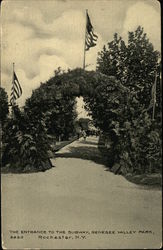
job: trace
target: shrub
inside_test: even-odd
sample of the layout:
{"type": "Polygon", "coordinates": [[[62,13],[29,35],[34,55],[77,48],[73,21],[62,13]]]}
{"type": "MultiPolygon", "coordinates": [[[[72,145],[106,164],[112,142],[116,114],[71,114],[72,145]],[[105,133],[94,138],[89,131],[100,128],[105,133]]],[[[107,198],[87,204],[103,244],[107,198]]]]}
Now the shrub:
{"type": "Polygon", "coordinates": [[[14,110],[14,115],[12,118],[8,118],[4,131],[4,140],[5,146],[4,153],[2,159],[2,163],[3,167],[8,166],[11,171],[33,171],[44,170],[50,167],[48,151],[50,148],[48,139],[46,133],[46,128],[43,119],[37,120],[37,117],[30,117],[27,113],[19,111],[18,107],[14,107],[13,112],[14,110]]]}

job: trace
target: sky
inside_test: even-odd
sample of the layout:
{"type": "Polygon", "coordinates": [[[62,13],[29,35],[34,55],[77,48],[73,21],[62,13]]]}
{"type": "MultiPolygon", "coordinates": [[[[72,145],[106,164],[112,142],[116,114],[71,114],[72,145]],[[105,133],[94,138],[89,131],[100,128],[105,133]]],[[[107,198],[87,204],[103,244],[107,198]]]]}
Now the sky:
{"type": "Polygon", "coordinates": [[[160,40],[160,6],[158,0],[27,0],[3,0],[1,8],[1,19],[2,23],[1,30],[2,34],[1,49],[1,84],[10,97],[12,78],[12,63],[15,62],[15,71],[23,90],[23,95],[16,101],[21,107],[24,103],[26,98],[30,97],[32,90],[38,87],[42,81],[44,82],[54,75],[54,70],[60,67],[66,71],[68,68],[73,69],[77,67],[82,67],[83,63],[85,28],[85,11],[87,8],[94,29],[94,33],[98,35],[98,39],[97,46],[86,52],[86,60],[87,70],[94,70],[96,66],[97,53],[101,50],[103,46],[113,39],[113,35],[116,31],[127,42],[127,31],[135,31],[138,25],[142,25],[149,39],[153,44],[155,49],[160,50],[161,43],[160,40]]]}

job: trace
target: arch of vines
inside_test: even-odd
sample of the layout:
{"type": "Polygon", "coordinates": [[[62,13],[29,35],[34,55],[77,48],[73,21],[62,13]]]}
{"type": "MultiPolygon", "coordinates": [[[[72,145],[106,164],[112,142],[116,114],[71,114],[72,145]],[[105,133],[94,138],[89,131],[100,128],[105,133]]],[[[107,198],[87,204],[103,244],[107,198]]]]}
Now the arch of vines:
{"type": "Polygon", "coordinates": [[[14,162],[15,166],[20,165],[27,171],[30,166],[38,170],[46,169],[46,165],[49,158],[49,135],[63,136],[64,140],[70,135],[75,134],[74,122],[77,115],[75,109],[76,101],[76,97],[83,96],[88,111],[92,116],[95,126],[99,129],[105,141],[109,140],[111,146],[107,149],[108,165],[111,168],[115,166],[123,175],[129,172],[143,172],[148,171],[149,166],[153,165],[153,169],[158,169],[160,160],[159,149],[160,143],[158,131],[153,129],[153,125],[148,110],[143,109],[136,97],[135,93],[130,91],[125,87],[116,79],[94,71],[85,71],[81,69],[75,69],[66,73],[59,71],[55,71],[55,76],[51,78],[46,82],[41,84],[39,88],[33,91],[32,96],[26,101],[23,113],[19,109],[15,109],[15,120],[10,121],[7,129],[11,128],[13,124],[17,126],[15,132],[10,135],[19,146],[15,151],[16,158],[12,158],[13,149],[10,144],[7,149],[9,153],[4,154],[4,163],[9,165],[11,161],[14,162]],[[155,147],[150,147],[152,142],[155,147]],[[149,137],[148,143],[145,138],[149,137]],[[20,153],[23,157],[20,159],[20,153]]]}

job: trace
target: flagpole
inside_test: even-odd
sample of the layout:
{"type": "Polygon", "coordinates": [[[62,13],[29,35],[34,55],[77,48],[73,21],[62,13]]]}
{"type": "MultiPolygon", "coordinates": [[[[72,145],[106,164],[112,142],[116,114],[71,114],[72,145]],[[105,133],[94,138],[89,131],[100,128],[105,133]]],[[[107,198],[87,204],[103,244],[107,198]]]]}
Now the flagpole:
{"type": "Polygon", "coordinates": [[[87,11],[88,11],[86,8],[86,15],[85,28],[85,32],[84,45],[84,51],[83,64],[83,68],[85,71],[85,58],[86,52],[85,54],[86,50],[85,51],[86,47],[86,33],[87,19],[87,11]]]}
{"type": "Polygon", "coordinates": [[[155,76],[154,88],[153,99],[153,108],[152,119],[154,122],[155,112],[155,107],[156,99],[155,101],[156,95],[156,89],[157,75],[157,71],[156,69],[155,76]]]}
{"type": "Polygon", "coordinates": [[[14,68],[15,64],[13,61],[13,68],[12,81],[12,87],[13,99],[11,105],[11,115],[14,120],[14,109],[13,108],[15,104],[14,95],[14,68]]]}
{"type": "MultiPolygon", "coordinates": [[[[13,61],[13,76],[12,80],[13,92],[14,90],[14,71],[15,63],[13,61]]],[[[15,105],[14,94],[13,95],[13,107],[15,105]]]]}

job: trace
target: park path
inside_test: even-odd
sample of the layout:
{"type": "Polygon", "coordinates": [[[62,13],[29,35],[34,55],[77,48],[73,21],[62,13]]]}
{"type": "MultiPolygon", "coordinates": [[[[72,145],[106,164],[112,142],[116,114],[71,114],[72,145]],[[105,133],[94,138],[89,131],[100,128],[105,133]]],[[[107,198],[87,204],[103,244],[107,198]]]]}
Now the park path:
{"type": "Polygon", "coordinates": [[[114,249],[159,248],[161,243],[161,191],[147,188],[131,183],[121,176],[112,173],[106,170],[105,166],[100,161],[101,155],[97,148],[97,137],[89,137],[86,142],[81,139],[70,144],[57,152],[57,157],[51,161],[55,167],[45,172],[28,174],[2,174],[2,229],[6,232],[3,237],[4,246],[9,249],[37,248],[43,249],[114,249]],[[47,234],[23,232],[24,239],[11,239],[10,237],[14,235],[20,235],[20,230],[46,230],[47,234]],[[80,235],[72,234],[72,231],[88,231],[80,235]],[[18,234],[10,231],[10,230],[19,230],[18,234]],[[45,236],[42,240],[38,235],[45,236]],[[68,240],[65,236],[71,237],[68,240]],[[65,231],[60,233],[55,231],[65,231]],[[93,231],[100,231],[97,233],[91,231],[93,231]],[[59,237],[65,237],[61,240],[59,237]],[[145,231],[149,232],[143,233],[145,231]]]}

